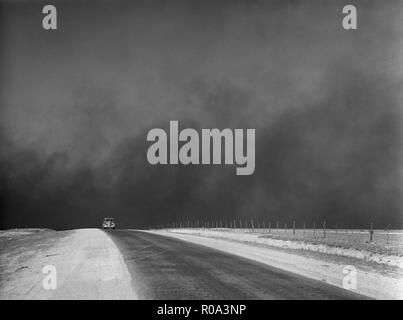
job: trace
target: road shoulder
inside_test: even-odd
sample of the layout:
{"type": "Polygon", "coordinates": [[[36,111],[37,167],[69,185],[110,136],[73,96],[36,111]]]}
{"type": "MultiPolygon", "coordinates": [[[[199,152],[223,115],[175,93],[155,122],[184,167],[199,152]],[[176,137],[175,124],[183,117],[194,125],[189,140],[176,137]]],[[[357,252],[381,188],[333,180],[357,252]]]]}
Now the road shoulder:
{"type": "Polygon", "coordinates": [[[80,229],[68,231],[47,231],[32,235],[28,234],[20,237],[9,237],[3,236],[0,240],[1,247],[0,260],[1,279],[0,284],[0,299],[134,299],[138,298],[131,288],[131,278],[118,249],[106,233],[97,229],[80,229]],[[56,289],[44,289],[43,280],[48,275],[42,272],[45,266],[54,266],[56,271],[56,289]]]}

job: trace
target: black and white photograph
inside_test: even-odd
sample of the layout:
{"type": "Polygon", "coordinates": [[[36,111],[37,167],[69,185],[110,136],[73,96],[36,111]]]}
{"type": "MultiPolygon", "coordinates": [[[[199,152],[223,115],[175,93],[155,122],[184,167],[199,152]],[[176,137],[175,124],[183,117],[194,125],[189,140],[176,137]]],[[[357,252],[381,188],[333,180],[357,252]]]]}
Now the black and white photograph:
{"type": "Polygon", "coordinates": [[[403,0],[0,0],[0,300],[153,300],[149,307],[153,319],[205,318],[213,315],[235,320],[253,311],[249,301],[285,300],[403,300],[403,0]]]}

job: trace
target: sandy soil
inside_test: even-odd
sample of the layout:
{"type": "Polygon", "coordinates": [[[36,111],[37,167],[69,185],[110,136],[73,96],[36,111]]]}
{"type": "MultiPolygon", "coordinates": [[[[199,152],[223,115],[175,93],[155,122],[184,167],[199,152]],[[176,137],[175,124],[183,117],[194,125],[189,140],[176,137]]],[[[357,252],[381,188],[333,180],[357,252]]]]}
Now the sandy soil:
{"type": "Polygon", "coordinates": [[[71,231],[29,230],[18,230],[2,231],[0,235],[0,299],[133,299],[137,298],[131,287],[131,277],[118,250],[111,239],[103,231],[95,229],[82,229],[71,231]],[[46,290],[43,285],[43,280],[47,275],[41,272],[46,265],[56,266],[57,276],[57,286],[55,290],[46,290]]]}

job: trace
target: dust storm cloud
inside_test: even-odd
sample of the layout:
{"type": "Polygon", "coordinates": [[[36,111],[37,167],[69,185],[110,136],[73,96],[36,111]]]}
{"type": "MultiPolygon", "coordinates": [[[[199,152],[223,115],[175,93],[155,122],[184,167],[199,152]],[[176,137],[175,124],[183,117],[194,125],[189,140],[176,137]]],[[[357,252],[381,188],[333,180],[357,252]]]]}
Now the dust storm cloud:
{"type": "Polygon", "coordinates": [[[326,219],[330,226],[367,227],[371,221],[379,228],[389,227],[402,228],[402,109],[402,4],[398,1],[356,1],[359,17],[359,30],[345,31],[341,26],[343,2],[325,3],[321,1],[156,1],[55,1],[58,11],[58,31],[45,32],[41,27],[43,1],[2,1],[0,40],[1,47],[0,62],[0,183],[1,227],[49,227],[58,229],[99,225],[103,216],[115,216],[119,227],[145,227],[185,219],[257,219],[301,222],[326,219]],[[235,176],[233,166],[153,166],[147,163],[147,131],[157,127],[167,129],[170,120],[179,120],[180,128],[256,128],[256,170],[252,176],[235,176]]]}

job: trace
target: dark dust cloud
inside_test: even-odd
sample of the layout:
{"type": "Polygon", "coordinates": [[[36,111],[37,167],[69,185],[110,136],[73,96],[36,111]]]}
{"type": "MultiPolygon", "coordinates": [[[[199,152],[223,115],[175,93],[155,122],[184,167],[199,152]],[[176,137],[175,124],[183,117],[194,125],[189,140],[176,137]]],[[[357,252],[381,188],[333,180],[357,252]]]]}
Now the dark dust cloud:
{"type": "Polygon", "coordinates": [[[99,226],[103,216],[115,216],[119,227],[143,227],[190,219],[249,219],[298,223],[326,220],[329,226],[350,227],[368,227],[372,221],[379,228],[402,228],[403,162],[402,152],[403,44],[403,3],[399,1],[353,1],[358,10],[358,31],[345,31],[341,26],[343,1],[191,1],[53,1],[58,10],[58,31],[45,32],[41,27],[43,1],[1,0],[0,21],[0,228],[45,227],[58,229],[99,226]],[[234,166],[153,166],[147,163],[147,132],[154,127],[168,128],[169,120],[179,120],[180,128],[256,128],[256,170],[252,176],[236,176],[234,166]]]}

